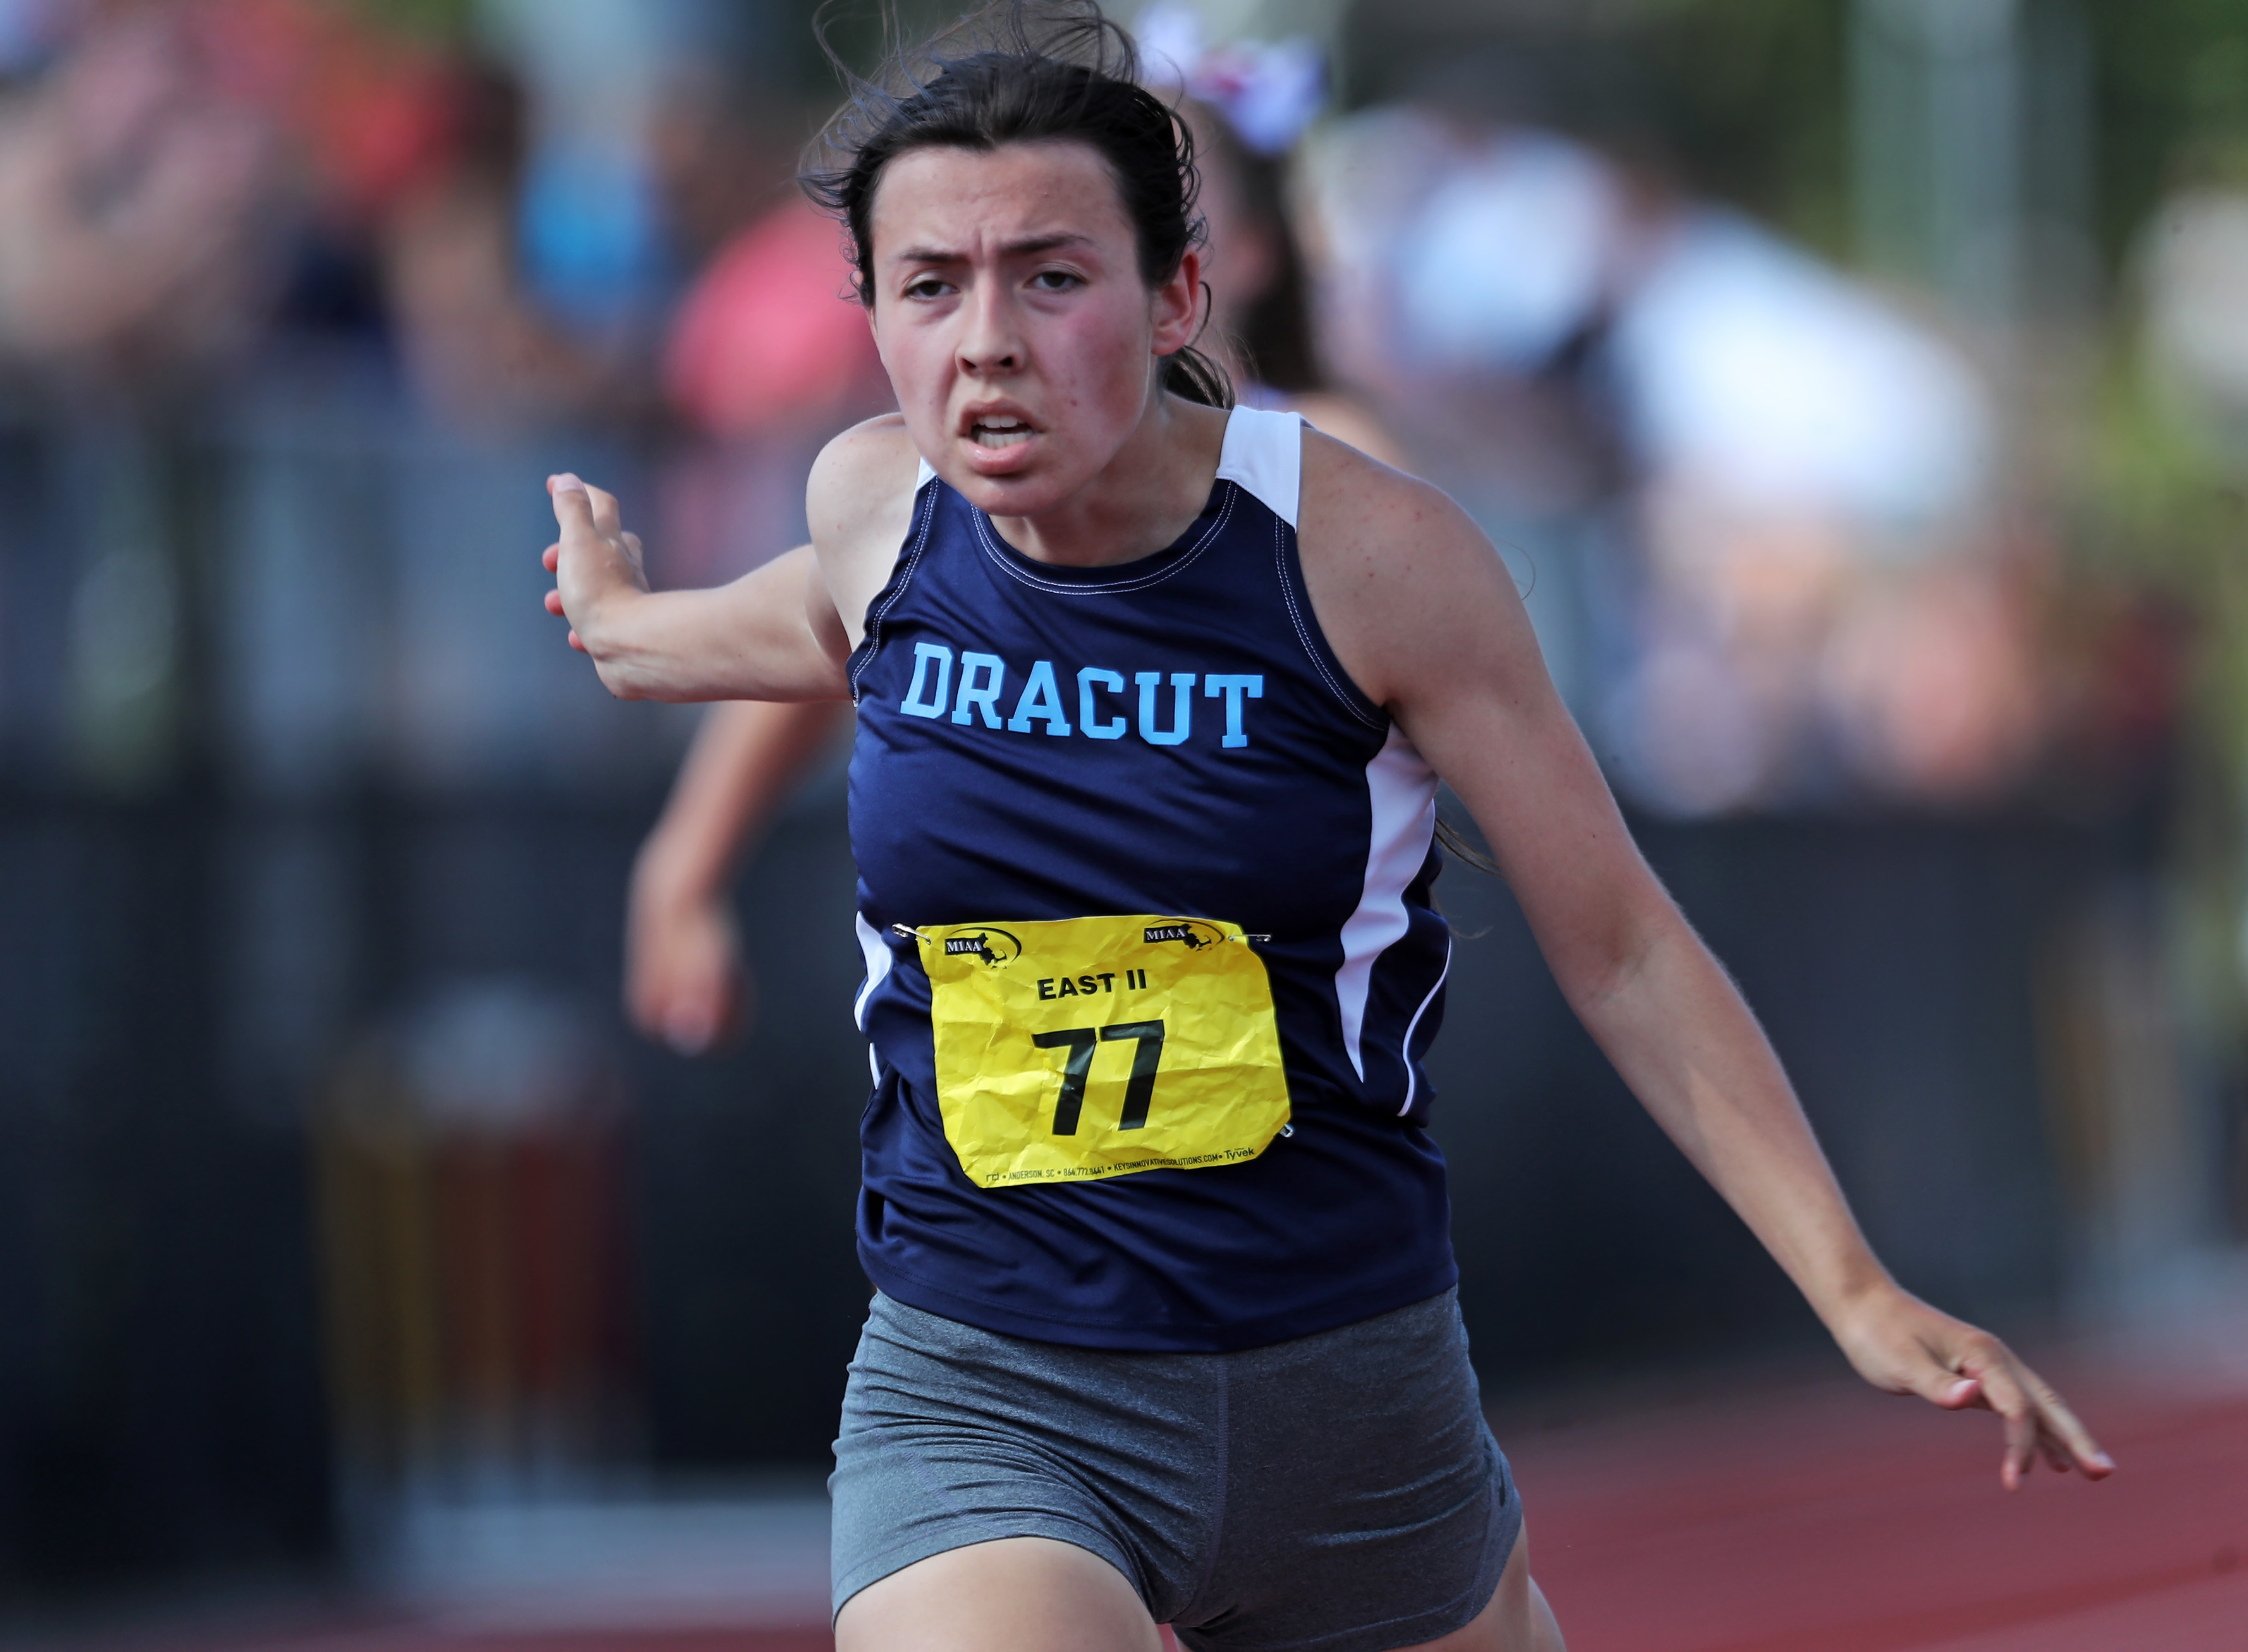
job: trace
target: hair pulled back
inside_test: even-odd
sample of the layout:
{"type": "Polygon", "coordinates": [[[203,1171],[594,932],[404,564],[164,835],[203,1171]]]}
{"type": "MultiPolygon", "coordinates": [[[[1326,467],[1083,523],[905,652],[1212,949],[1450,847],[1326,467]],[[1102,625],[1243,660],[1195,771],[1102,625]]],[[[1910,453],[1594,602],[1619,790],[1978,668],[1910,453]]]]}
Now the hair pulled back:
{"type": "MultiPolygon", "coordinates": [[[[881,174],[889,161],[914,149],[946,147],[987,153],[1008,143],[1071,140],[1089,146],[1107,163],[1135,234],[1140,275],[1153,288],[1175,276],[1186,252],[1203,241],[1204,226],[1194,211],[1199,183],[1191,132],[1172,110],[1140,84],[1137,52],[1128,33],[1104,16],[1096,0],[1000,0],[912,48],[895,47],[873,79],[853,74],[820,37],[847,88],[846,101],[819,136],[798,181],[808,195],[843,223],[860,301],[871,306],[874,297],[871,214],[881,174]]],[[[1214,361],[1189,345],[1164,360],[1163,386],[1189,399],[1223,408],[1234,401],[1230,381],[1214,361]]]]}

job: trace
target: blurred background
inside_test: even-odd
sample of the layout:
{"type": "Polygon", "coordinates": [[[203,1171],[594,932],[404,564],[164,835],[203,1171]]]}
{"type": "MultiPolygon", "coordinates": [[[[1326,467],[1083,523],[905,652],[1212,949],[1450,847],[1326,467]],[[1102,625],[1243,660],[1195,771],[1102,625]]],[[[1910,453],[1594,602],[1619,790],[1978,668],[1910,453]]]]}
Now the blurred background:
{"type": "MultiPolygon", "coordinates": [[[[75,1642],[339,1634],[379,1641],[439,1621],[484,1635],[632,1623],[701,1635],[822,1621],[826,1451],[867,1291],[851,1249],[862,1051],[840,754],[819,765],[747,865],[737,908],[761,1001],[744,1042],[691,1062],[638,1040],[619,1007],[626,878],[699,713],[611,701],[539,606],[547,472],[568,467],[621,494],[661,584],[719,584],[801,539],[804,469],[826,435],[888,405],[830,226],[793,192],[797,155],[837,96],[803,0],[0,0],[0,1636],[75,1642]]],[[[2248,0],[1177,0],[1118,7],[1205,132],[1221,311],[1254,393],[1343,408],[1472,510],[1512,565],[1552,666],[1659,870],[1763,1014],[1877,1246],[1908,1286],[2082,1369],[2117,1427],[2153,1403],[2085,1348],[2248,1343],[2239,1246],[2248,1189],[2248,0]]],[[[1502,884],[1455,866],[1442,895],[1463,936],[1436,1075],[1470,1322],[1487,1396],[1583,1485],[1648,1414],[1759,1369],[1826,1379],[1836,1364],[1785,1280],[1638,1111],[1563,1007],[1502,884]]],[[[1802,1471],[1862,1426],[1822,1389],[1762,1412],[1694,1411],[1716,1440],[1792,1421],[1802,1471]]],[[[1846,1639],[1790,1618],[1755,1636],[1678,1621],[1586,1645],[1920,1647],[1935,1630],[1846,1639]]],[[[2189,1542],[2181,1578],[2233,1574],[2248,1509],[2228,1488],[2189,1542]]],[[[2190,1398],[2231,1421],[2229,1489],[2248,1485],[2247,1382],[2190,1398]]],[[[879,19],[846,5],[834,44],[869,65],[879,19]]],[[[2015,1594],[2030,1599],[2079,1563],[2047,1542],[2015,1594]]],[[[2237,1645],[2122,1631],[2091,1645],[2237,1645]]]]}

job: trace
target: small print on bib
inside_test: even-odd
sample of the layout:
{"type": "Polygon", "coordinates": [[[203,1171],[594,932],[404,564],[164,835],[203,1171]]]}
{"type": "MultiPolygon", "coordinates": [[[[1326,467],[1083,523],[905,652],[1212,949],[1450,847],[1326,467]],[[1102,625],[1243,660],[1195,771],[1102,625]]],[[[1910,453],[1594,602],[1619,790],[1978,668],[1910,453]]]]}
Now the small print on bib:
{"type": "Polygon", "coordinates": [[[1196,918],[1140,915],[908,929],[930,980],[938,1097],[946,1135],[970,1180],[983,1188],[1100,1178],[1156,1169],[1192,1169],[1256,1158],[1287,1125],[1291,1113],[1268,973],[1240,926],[1196,918]]]}

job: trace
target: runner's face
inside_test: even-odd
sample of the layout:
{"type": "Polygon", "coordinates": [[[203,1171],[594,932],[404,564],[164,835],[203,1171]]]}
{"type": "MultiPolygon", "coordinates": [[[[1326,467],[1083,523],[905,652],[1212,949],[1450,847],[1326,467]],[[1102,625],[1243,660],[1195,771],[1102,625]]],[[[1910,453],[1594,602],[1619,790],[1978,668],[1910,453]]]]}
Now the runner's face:
{"type": "Polygon", "coordinates": [[[870,215],[874,297],[872,317],[880,352],[915,445],[948,481],[994,515],[1033,515],[1066,499],[1100,474],[1140,426],[1158,394],[1155,359],[1189,343],[1195,327],[1199,265],[1191,252],[1175,277],[1152,292],[1139,274],[1136,236],[1106,162],[1083,143],[1014,143],[991,152],[931,147],[907,152],[883,168],[870,215]]]}

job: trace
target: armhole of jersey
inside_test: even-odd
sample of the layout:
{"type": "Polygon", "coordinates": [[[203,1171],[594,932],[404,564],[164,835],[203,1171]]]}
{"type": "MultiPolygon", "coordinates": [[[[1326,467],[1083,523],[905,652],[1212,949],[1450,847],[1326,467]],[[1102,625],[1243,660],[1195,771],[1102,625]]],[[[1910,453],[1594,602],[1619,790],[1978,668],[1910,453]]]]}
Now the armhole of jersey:
{"type": "Polygon", "coordinates": [[[1217,477],[1232,482],[1254,497],[1278,519],[1274,529],[1276,570],[1294,631],[1321,679],[1356,720],[1376,734],[1386,734],[1391,722],[1385,712],[1367,698],[1341,666],[1316,621],[1304,580],[1297,545],[1300,502],[1303,434],[1306,422],[1299,413],[1236,406],[1230,414],[1217,477]]]}
{"type": "Polygon", "coordinates": [[[881,625],[893,607],[901,598],[925,549],[935,514],[936,499],[929,485],[937,476],[923,457],[917,470],[908,530],[894,562],[890,577],[868,604],[861,640],[846,662],[847,679],[853,705],[859,701],[860,679],[880,651],[881,625]]]}
{"type": "Polygon", "coordinates": [[[1217,478],[1234,481],[1293,529],[1299,523],[1304,420],[1298,413],[1237,406],[1230,411],[1217,478]]]}

